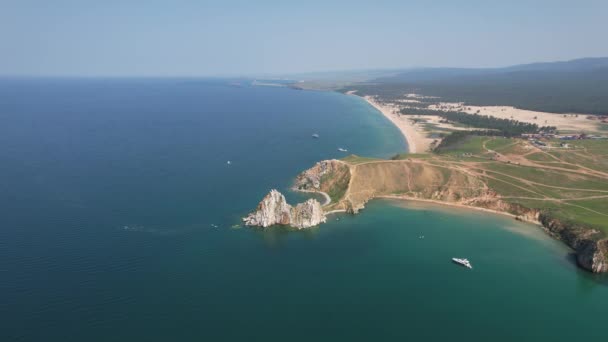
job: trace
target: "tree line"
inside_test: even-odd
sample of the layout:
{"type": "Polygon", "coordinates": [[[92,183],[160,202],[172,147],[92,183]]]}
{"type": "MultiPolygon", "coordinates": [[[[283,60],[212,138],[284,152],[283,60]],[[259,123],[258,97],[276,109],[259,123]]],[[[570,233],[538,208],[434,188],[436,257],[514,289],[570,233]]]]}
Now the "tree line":
{"type": "Polygon", "coordinates": [[[486,115],[475,114],[471,114],[463,112],[449,111],[447,112],[422,108],[411,107],[400,110],[401,114],[428,115],[437,115],[449,121],[454,122],[473,127],[499,131],[502,135],[510,137],[520,136],[527,133],[547,132],[553,132],[557,129],[552,126],[546,126],[540,127],[536,124],[523,122],[515,120],[498,118],[486,115]]]}

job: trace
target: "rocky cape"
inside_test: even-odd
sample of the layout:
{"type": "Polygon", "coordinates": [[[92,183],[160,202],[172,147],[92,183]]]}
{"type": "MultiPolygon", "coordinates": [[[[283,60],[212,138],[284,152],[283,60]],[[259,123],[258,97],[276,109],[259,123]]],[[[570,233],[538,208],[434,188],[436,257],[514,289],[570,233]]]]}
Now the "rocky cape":
{"type": "Polygon", "coordinates": [[[512,203],[504,199],[479,178],[463,170],[453,170],[449,172],[439,166],[409,160],[350,163],[338,160],[324,160],[297,176],[294,188],[303,190],[327,192],[332,198],[331,204],[324,208],[329,212],[341,211],[356,214],[361,210],[370,199],[382,197],[415,200],[424,200],[482,209],[509,214],[521,221],[532,222],[541,225],[546,232],[555,238],[560,239],[575,251],[578,264],[583,268],[595,273],[608,272],[608,238],[596,229],[572,222],[563,222],[553,216],[551,211],[545,211],[512,203]]]}
{"type": "Polygon", "coordinates": [[[446,171],[442,166],[407,159],[395,161],[382,160],[355,162],[351,163],[340,160],[327,160],[319,162],[296,177],[293,190],[327,193],[331,200],[330,204],[324,207],[317,201],[312,199],[293,207],[287,203],[284,196],[276,190],[272,190],[259,204],[256,210],[243,219],[246,225],[266,227],[273,225],[288,225],[299,229],[315,226],[326,221],[326,213],[337,212],[358,213],[370,199],[383,197],[413,200],[423,200],[480,209],[509,214],[518,220],[540,224],[549,235],[561,240],[575,251],[577,263],[583,268],[595,273],[608,272],[608,238],[598,230],[573,222],[565,222],[555,217],[551,211],[528,208],[504,199],[478,177],[464,169],[446,171]]]}
{"type": "Polygon", "coordinates": [[[312,227],[320,224],[326,222],[326,216],[320,203],[315,199],[310,199],[305,202],[298,204],[294,207],[288,204],[283,194],[274,189],[266,195],[258,205],[256,210],[243,219],[244,223],[249,226],[267,227],[275,225],[282,225],[289,226],[300,229],[312,227]]]}

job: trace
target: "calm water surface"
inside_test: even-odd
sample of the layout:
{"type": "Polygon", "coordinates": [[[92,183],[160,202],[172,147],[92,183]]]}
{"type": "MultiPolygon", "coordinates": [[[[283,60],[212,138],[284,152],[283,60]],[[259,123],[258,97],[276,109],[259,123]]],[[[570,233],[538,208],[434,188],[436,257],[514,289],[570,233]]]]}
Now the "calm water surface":
{"type": "Polygon", "coordinates": [[[326,225],[298,233],[278,229],[263,231],[232,227],[273,187],[285,192],[292,202],[304,198],[287,190],[295,174],[322,159],[343,157],[338,146],[360,155],[386,157],[408,149],[398,130],[359,98],[333,93],[301,91],[270,87],[235,87],[223,80],[2,80],[0,88],[0,341],[209,341],[232,340],[359,341],[403,339],[508,341],[548,339],[562,341],[602,336],[608,312],[608,281],[575,268],[564,245],[548,238],[538,228],[498,216],[404,202],[373,201],[360,216],[332,216],[326,225]],[[455,256],[470,258],[475,268],[472,272],[449,262],[455,256]]]}

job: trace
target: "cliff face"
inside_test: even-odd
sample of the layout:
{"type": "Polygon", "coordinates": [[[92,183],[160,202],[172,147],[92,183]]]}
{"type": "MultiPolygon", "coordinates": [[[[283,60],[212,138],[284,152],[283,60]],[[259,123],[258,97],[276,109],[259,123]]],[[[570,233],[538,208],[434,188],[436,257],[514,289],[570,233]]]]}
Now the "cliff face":
{"type": "Polygon", "coordinates": [[[349,167],[342,162],[337,160],[325,160],[316,163],[313,167],[303,172],[296,177],[295,186],[297,189],[304,190],[322,190],[322,186],[326,190],[333,177],[324,178],[324,176],[329,175],[335,176],[338,172],[342,172],[349,167]]]}
{"type": "Polygon", "coordinates": [[[602,237],[601,233],[597,230],[578,226],[574,224],[564,223],[556,219],[545,213],[541,213],[540,220],[546,231],[551,235],[563,241],[576,251],[577,261],[580,266],[592,272],[597,273],[608,272],[608,239],[602,237]]]}
{"type": "Polygon", "coordinates": [[[596,273],[608,272],[608,239],[604,238],[601,233],[597,230],[569,223],[565,223],[537,209],[530,209],[517,204],[512,204],[496,199],[492,201],[470,203],[471,205],[510,213],[516,215],[517,220],[539,223],[548,234],[555,238],[561,240],[576,251],[577,262],[579,266],[589,271],[596,273]]]}
{"type": "Polygon", "coordinates": [[[274,225],[288,225],[300,229],[314,226],[327,221],[321,205],[316,199],[310,199],[303,203],[298,204],[295,208],[288,204],[284,196],[278,191],[273,189],[266,195],[258,205],[256,210],[243,219],[244,223],[249,226],[253,226],[268,227],[274,225]]]}
{"type": "Polygon", "coordinates": [[[291,221],[290,225],[294,227],[299,229],[306,228],[318,225],[327,221],[320,203],[314,199],[310,199],[305,202],[297,204],[296,207],[291,210],[291,221]]]}
{"type": "Polygon", "coordinates": [[[540,219],[540,211],[537,209],[533,209],[527,208],[518,204],[509,203],[502,200],[493,193],[490,195],[481,199],[476,199],[467,203],[470,206],[488,209],[501,212],[509,213],[515,216],[516,220],[535,223],[536,224],[541,224],[540,219]]]}
{"type": "Polygon", "coordinates": [[[277,224],[282,225],[288,225],[291,221],[291,211],[292,207],[287,203],[285,197],[279,192],[273,189],[266,195],[258,205],[255,212],[251,213],[247,217],[243,219],[246,225],[266,227],[277,224]]]}

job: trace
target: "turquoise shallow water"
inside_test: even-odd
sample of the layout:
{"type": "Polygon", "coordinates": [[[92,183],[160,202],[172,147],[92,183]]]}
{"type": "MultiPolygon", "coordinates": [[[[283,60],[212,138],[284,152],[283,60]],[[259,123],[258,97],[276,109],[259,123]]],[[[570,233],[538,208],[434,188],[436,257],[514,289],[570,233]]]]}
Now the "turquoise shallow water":
{"type": "Polygon", "coordinates": [[[335,215],[322,227],[300,232],[231,228],[272,186],[284,190],[292,201],[303,197],[286,191],[295,175],[318,160],[342,156],[337,147],[362,155],[385,157],[407,149],[396,128],[359,98],[332,93],[313,92],[267,87],[233,87],[223,80],[3,80],[0,84],[0,276],[0,341],[43,341],[290,340],[385,340],[403,338],[434,340],[569,340],[601,336],[608,308],[607,279],[578,270],[571,261],[568,249],[536,228],[505,217],[406,202],[374,201],[359,216],[335,215]],[[449,262],[454,256],[469,257],[476,268],[471,272],[449,262]]]}

